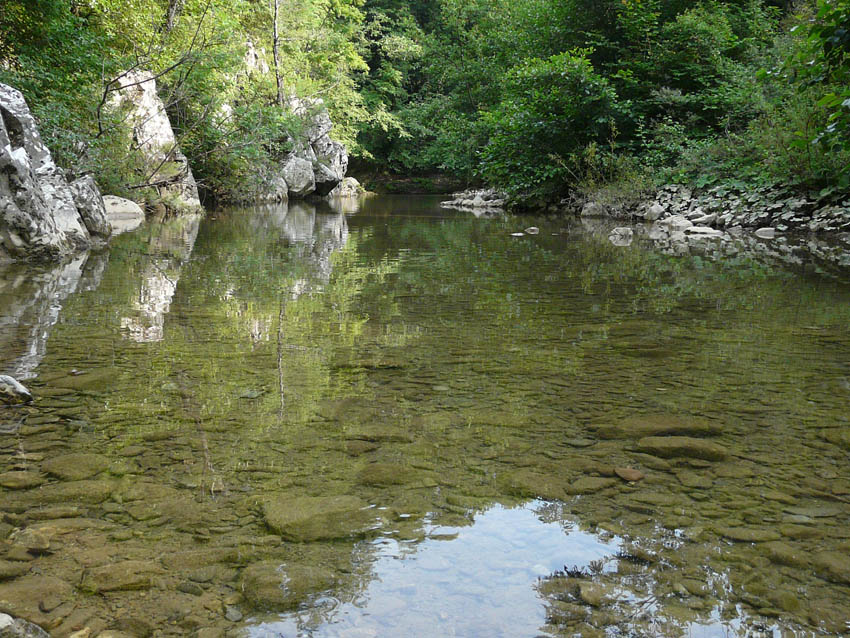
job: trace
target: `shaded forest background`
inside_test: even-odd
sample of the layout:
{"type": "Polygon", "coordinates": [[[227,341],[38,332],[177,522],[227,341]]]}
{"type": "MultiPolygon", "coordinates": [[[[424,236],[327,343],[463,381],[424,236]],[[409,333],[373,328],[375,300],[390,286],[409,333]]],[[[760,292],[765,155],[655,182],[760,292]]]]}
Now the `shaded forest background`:
{"type": "Polygon", "coordinates": [[[582,0],[50,0],[4,0],[0,20],[0,80],[24,92],[58,161],[72,176],[94,172],[105,192],[129,195],[139,184],[133,154],[127,151],[119,121],[103,105],[122,70],[140,67],[154,72],[181,145],[205,191],[219,200],[234,199],[243,183],[285,158],[300,122],[284,108],[286,96],[323,98],[335,123],[334,136],[350,148],[354,175],[451,176],[464,183],[494,185],[518,198],[546,200],[604,188],[626,197],[670,181],[702,186],[726,182],[753,187],[783,184],[822,192],[850,187],[850,3],[845,0],[788,1],[582,0]],[[249,41],[269,66],[268,72],[247,72],[244,63],[249,41]]]}

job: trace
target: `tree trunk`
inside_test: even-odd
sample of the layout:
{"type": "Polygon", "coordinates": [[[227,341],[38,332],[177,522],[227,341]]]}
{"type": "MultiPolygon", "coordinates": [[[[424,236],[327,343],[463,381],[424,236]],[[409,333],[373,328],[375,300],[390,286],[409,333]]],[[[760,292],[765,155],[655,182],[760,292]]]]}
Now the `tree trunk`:
{"type": "Polygon", "coordinates": [[[165,23],[164,26],[164,31],[167,35],[174,28],[176,21],[182,10],[185,0],[169,0],[165,23]]]}
{"type": "Polygon", "coordinates": [[[272,0],[273,4],[273,60],[276,83],[277,91],[277,98],[278,104],[282,107],[284,103],[283,96],[280,73],[279,58],[279,44],[280,40],[279,36],[278,23],[279,8],[280,0],[272,0]]]}

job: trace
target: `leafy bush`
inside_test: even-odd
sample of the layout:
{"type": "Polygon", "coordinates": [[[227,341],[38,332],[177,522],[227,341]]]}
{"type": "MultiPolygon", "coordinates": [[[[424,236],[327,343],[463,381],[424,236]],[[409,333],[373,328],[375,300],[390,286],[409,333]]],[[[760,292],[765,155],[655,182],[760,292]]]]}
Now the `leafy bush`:
{"type": "Polygon", "coordinates": [[[528,60],[508,74],[501,103],[483,117],[491,137],[482,152],[481,173],[485,179],[513,192],[528,190],[550,190],[559,188],[558,183],[569,177],[575,164],[572,158],[576,151],[593,142],[605,143],[611,135],[616,121],[623,114],[614,91],[606,79],[595,73],[584,50],[553,56],[546,60],[536,59],[528,60]]]}

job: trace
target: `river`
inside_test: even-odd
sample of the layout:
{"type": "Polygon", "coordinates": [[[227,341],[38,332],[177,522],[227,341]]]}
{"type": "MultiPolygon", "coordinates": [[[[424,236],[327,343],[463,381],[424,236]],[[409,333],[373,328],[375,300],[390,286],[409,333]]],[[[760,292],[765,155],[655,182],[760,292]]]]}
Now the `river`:
{"type": "Polygon", "coordinates": [[[850,246],[779,238],[672,250],[639,233],[627,246],[613,245],[606,224],[553,217],[485,218],[440,208],[437,198],[380,197],[335,206],[307,203],[228,210],[158,223],[115,237],[107,251],[51,268],[6,265],[0,285],[0,350],[3,372],[20,378],[37,397],[33,405],[0,408],[0,611],[27,619],[63,637],[82,630],[86,636],[423,637],[838,636],[850,630],[850,246]]]}

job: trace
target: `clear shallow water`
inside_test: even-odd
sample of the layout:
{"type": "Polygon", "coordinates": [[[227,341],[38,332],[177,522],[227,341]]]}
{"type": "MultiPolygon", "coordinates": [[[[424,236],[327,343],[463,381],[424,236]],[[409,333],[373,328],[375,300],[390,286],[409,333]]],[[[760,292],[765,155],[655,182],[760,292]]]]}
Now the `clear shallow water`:
{"type": "Polygon", "coordinates": [[[567,565],[587,569],[591,561],[603,561],[618,552],[617,540],[601,541],[594,535],[574,529],[568,524],[543,520],[547,506],[539,501],[525,505],[508,508],[498,505],[477,515],[472,526],[448,527],[423,524],[424,540],[377,539],[358,549],[369,556],[371,579],[367,588],[351,602],[343,603],[334,599],[317,601],[316,607],[325,608],[320,626],[310,626],[316,619],[314,612],[296,612],[276,622],[263,623],[250,631],[251,636],[457,636],[461,637],[494,636],[538,636],[537,627],[545,623],[544,607],[535,587],[538,580],[567,565]]]}
{"type": "Polygon", "coordinates": [[[307,205],[228,211],[146,227],[115,239],[109,252],[41,271],[9,266],[0,286],[0,337],[5,371],[25,379],[38,398],[32,407],[4,409],[0,427],[1,609],[51,627],[79,612],[107,627],[135,618],[160,636],[312,631],[314,635],[393,635],[400,626],[465,635],[700,636],[841,635],[850,619],[850,422],[850,290],[846,270],[783,244],[758,242],[717,261],[706,252],[671,257],[643,244],[614,248],[602,230],[561,219],[488,220],[439,209],[432,198],[377,198],[346,212],[307,205]],[[49,539],[49,550],[27,551],[26,530],[49,539]],[[645,478],[628,484],[614,470],[637,468],[645,478]],[[533,223],[539,235],[510,236],[533,223]],[[312,508],[319,512],[311,522],[296,518],[312,508]],[[671,436],[690,437],[671,451],[671,436]]]}

